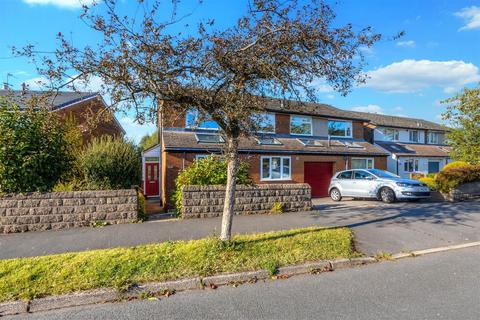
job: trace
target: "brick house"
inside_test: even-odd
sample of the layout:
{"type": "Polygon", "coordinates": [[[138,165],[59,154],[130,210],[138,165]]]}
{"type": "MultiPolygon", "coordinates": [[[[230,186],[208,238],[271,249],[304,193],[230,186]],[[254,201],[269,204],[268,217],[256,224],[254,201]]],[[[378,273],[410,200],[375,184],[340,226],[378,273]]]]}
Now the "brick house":
{"type": "Polygon", "coordinates": [[[452,148],[445,144],[445,136],[449,128],[436,123],[420,119],[409,118],[360,112],[352,112],[352,116],[363,117],[369,120],[365,125],[365,139],[386,151],[389,154],[387,162],[387,170],[404,178],[408,178],[413,174],[426,174],[439,172],[450,160],[449,154],[452,148]]]}
{"type": "MultiPolygon", "coordinates": [[[[327,190],[330,179],[335,172],[351,168],[370,168],[387,169],[387,151],[366,140],[364,134],[364,124],[370,121],[366,118],[325,104],[301,103],[285,100],[271,99],[266,102],[266,114],[261,116],[261,130],[256,137],[240,139],[239,148],[240,157],[250,163],[250,175],[256,184],[272,183],[309,183],[312,188],[312,197],[328,196],[327,190]]],[[[160,144],[144,152],[144,179],[146,194],[150,195],[150,191],[155,195],[160,194],[162,202],[168,209],[172,207],[171,201],[175,180],[180,171],[189,166],[197,159],[212,154],[220,153],[224,142],[219,134],[217,125],[212,121],[197,123],[195,109],[183,114],[169,114],[159,121],[164,129],[160,131],[160,144]],[[154,187],[158,183],[158,189],[154,187]]]]}
{"type": "Polygon", "coordinates": [[[91,92],[71,92],[63,91],[47,94],[41,91],[25,90],[0,90],[0,96],[9,98],[15,102],[21,109],[33,104],[42,106],[48,108],[51,112],[58,113],[62,119],[73,118],[80,129],[82,133],[84,143],[88,143],[93,137],[98,137],[103,135],[122,136],[126,133],[114,115],[108,108],[107,104],[99,93],[91,92]]]}

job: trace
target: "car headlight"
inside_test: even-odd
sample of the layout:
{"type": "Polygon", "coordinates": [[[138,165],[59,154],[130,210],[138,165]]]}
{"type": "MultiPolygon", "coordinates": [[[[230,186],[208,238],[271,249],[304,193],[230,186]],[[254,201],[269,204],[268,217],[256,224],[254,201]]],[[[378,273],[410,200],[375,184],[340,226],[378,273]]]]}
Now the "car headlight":
{"type": "Polygon", "coordinates": [[[408,183],[402,182],[397,182],[396,184],[401,187],[411,187],[412,185],[408,183]]]}

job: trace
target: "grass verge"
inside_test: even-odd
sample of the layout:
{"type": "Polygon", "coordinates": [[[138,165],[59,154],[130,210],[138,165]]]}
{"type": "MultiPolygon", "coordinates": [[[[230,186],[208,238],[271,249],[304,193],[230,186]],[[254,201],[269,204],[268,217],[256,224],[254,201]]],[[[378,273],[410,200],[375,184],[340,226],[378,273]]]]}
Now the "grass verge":
{"type": "Polygon", "coordinates": [[[318,260],[340,258],[348,258],[354,255],[352,243],[353,233],[347,228],[326,229],[320,228],[304,228],[294,230],[248,235],[240,235],[233,237],[232,241],[224,243],[213,237],[198,240],[169,242],[132,247],[89,251],[30,258],[22,258],[6,260],[0,260],[0,301],[37,298],[50,295],[62,294],[77,291],[105,287],[112,287],[122,290],[131,285],[153,281],[171,280],[196,276],[205,276],[229,272],[252,271],[270,266],[269,268],[318,260]]]}

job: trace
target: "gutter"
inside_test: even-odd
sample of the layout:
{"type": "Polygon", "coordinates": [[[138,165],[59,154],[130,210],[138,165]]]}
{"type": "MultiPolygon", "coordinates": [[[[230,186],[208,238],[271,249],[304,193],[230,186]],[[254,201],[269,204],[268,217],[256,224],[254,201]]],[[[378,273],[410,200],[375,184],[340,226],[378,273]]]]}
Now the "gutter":
{"type": "MultiPolygon", "coordinates": [[[[298,154],[321,155],[342,155],[365,156],[387,156],[390,154],[384,153],[370,153],[348,152],[338,152],[334,151],[328,152],[323,151],[293,150],[279,150],[271,149],[273,150],[257,149],[239,149],[238,152],[241,153],[257,153],[266,154],[270,153],[293,154],[298,154]]],[[[177,152],[218,152],[222,151],[222,148],[215,147],[213,148],[194,148],[172,147],[165,147],[164,151],[177,152]]]]}

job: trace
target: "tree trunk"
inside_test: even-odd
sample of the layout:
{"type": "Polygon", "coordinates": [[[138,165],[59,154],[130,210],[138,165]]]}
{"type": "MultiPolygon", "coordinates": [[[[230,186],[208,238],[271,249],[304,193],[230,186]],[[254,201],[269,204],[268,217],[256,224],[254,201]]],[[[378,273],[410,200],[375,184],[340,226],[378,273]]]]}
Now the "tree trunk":
{"type": "Polygon", "coordinates": [[[225,241],[230,240],[231,236],[232,221],[234,213],[235,200],[236,182],[236,177],[238,169],[238,138],[229,137],[227,140],[226,156],[227,166],[227,181],[225,195],[224,208],[223,213],[220,240],[225,241]]]}

